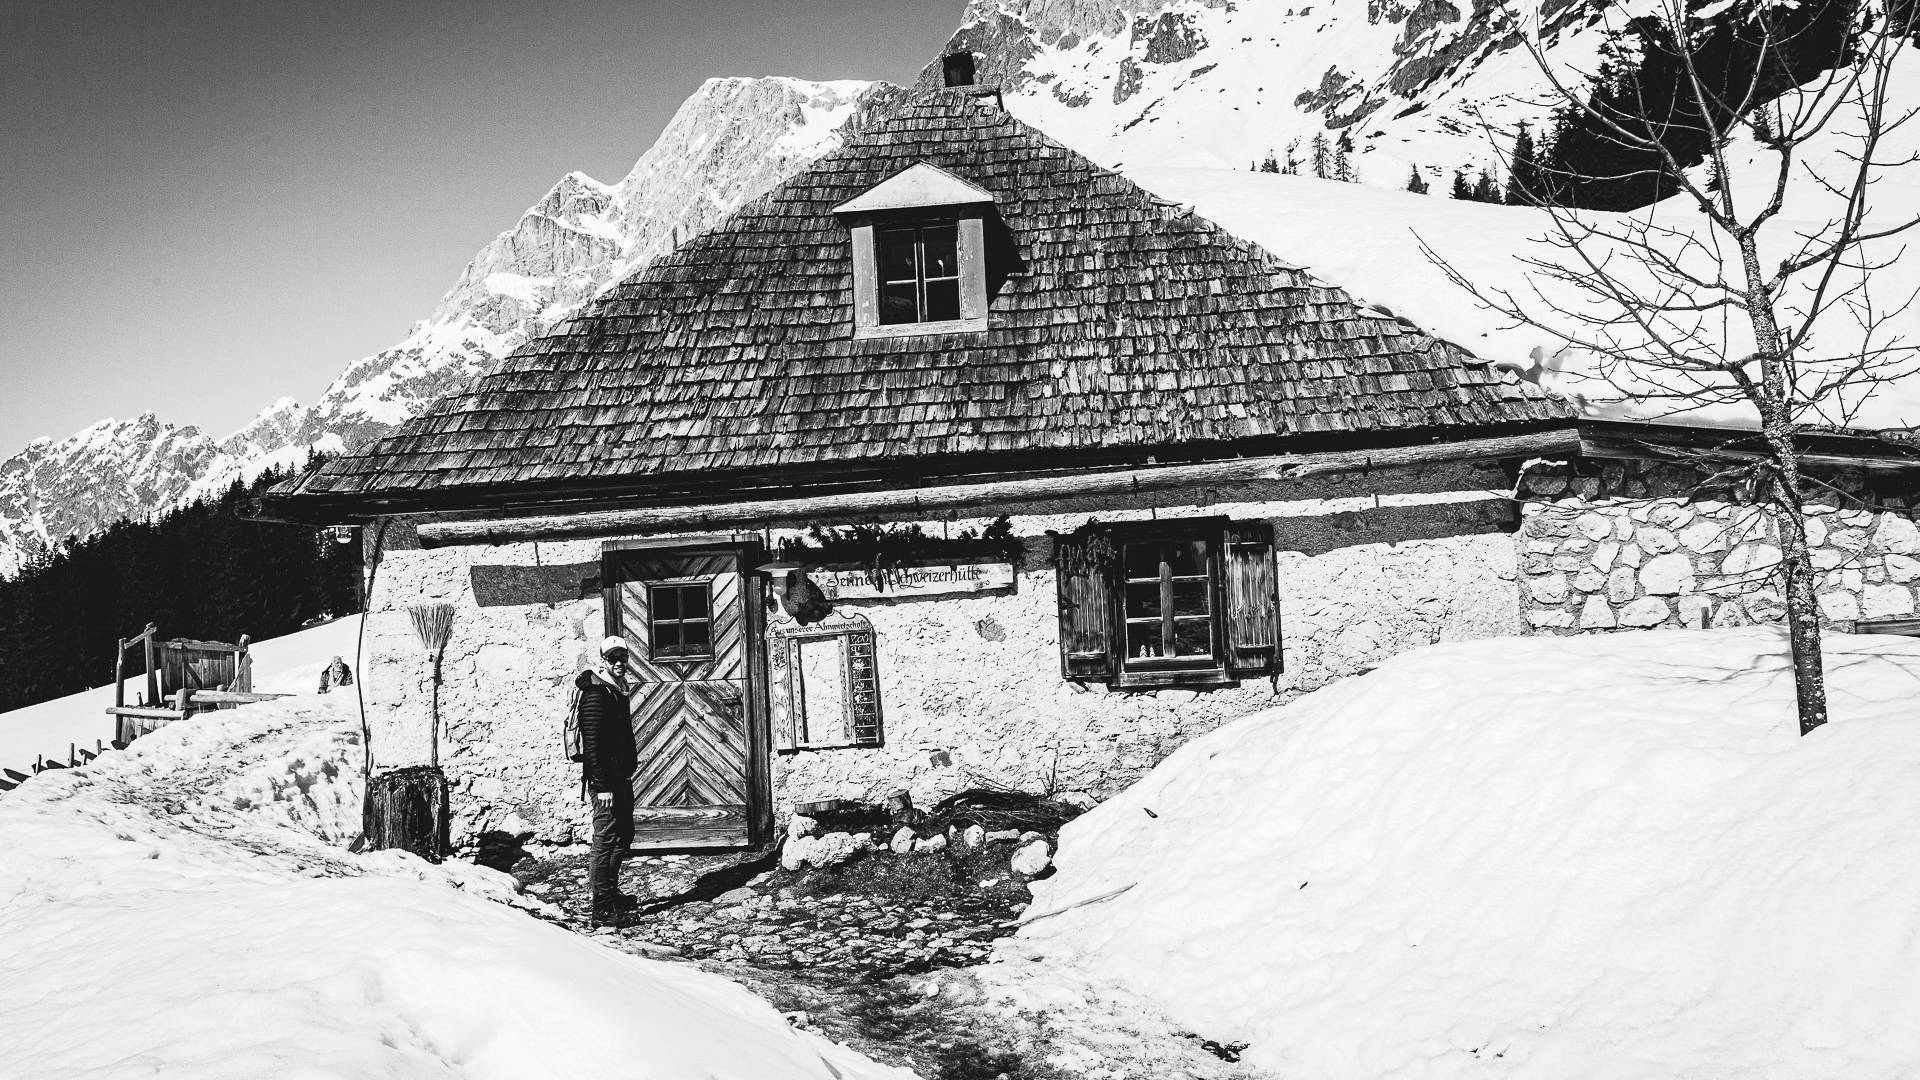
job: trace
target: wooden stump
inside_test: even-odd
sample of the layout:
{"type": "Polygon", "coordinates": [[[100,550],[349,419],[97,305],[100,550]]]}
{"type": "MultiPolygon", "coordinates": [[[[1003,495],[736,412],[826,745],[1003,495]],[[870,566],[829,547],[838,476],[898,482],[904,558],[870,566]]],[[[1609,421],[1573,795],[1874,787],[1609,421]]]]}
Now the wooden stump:
{"type": "Polygon", "coordinates": [[[413,766],[384,773],[372,778],[364,830],[369,849],[403,849],[436,864],[448,855],[450,834],[448,783],[444,772],[436,766],[413,766]]]}

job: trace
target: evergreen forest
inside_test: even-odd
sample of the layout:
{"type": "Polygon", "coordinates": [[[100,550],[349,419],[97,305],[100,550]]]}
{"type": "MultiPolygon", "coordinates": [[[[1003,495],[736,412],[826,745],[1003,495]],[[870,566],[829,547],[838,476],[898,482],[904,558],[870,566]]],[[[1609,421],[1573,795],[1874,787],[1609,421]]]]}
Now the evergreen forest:
{"type": "MultiPolygon", "coordinates": [[[[244,505],[288,474],[272,471],[250,484],[233,483],[220,497],[198,501],[148,521],[122,521],[88,538],[70,538],[31,560],[13,580],[0,580],[0,712],[112,682],[116,640],[135,636],[152,622],[162,639],[191,638],[235,642],[244,633],[256,641],[358,611],[359,544],[336,544],[312,528],[246,520],[239,515],[244,505]]],[[[131,670],[140,670],[140,660],[130,657],[131,670]]]]}

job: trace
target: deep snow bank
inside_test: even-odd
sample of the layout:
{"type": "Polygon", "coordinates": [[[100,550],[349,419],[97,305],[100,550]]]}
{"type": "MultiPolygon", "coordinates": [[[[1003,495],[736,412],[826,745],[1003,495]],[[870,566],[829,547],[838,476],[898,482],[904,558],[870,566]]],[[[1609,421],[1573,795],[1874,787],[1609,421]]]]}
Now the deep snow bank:
{"type": "Polygon", "coordinates": [[[1835,635],[1827,638],[1834,722],[1804,740],[1797,735],[1784,636],[1753,630],[1494,640],[1433,647],[1198,740],[1063,833],[1056,878],[1038,884],[1025,944],[1129,985],[1199,1032],[1252,1042],[1247,1061],[1298,1077],[1912,1077],[1920,1069],[1920,791],[1920,641],[1835,635]]]}
{"type": "Polygon", "coordinates": [[[0,803],[0,1076],[62,1078],[448,1077],[729,1078],[747,1080],[907,1077],[789,1027],[770,1006],[739,986],[688,967],[633,958],[492,901],[541,906],[516,896],[506,876],[458,862],[437,868],[399,852],[355,857],[334,846],[356,831],[358,743],[350,696],[334,695],[258,705],[171,725],[85,767],[37,777],[0,803]]]}

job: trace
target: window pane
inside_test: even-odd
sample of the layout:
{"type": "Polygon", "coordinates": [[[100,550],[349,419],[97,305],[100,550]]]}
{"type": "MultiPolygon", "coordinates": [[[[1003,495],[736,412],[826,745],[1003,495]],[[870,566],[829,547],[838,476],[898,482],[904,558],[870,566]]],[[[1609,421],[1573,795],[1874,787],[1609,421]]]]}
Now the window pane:
{"type": "Polygon", "coordinates": [[[878,267],[880,278],[883,282],[915,281],[917,275],[914,250],[915,230],[908,228],[883,229],[879,235],[878,267]]]}
{"type": "Polygon", "coordinates": [[[680,625],[682,652],[688,655],[704,655],[711,652],[710,635],[710,624],[705,621],[684,623],[680,625]]]}
{"type": "Polygon", "coordinates": [[[1204,540],[1165,544],[1165,557],[1174,576],[1204,575],[1207,571],[1206,551],[1207,545],[1204,540]]]}
{"type": "Polygon", "coordinates": [[[1149,543],[1126,544],[1124,555],[1126,577],[1131,578],[1156,578],[1160,577],[1162,550],[1165,545],[1149,543]]]}
{"type": "Polygon", "coordinates": [[[1207,655],[1212,654],[1211,633],[1211,618],[1179,618],[1175,620],[1174,634],[1175,654],[1180,656],[1207,655]]]}
{"type": "Polygon", "coordinates": [[[680,618],[680,601],[681,589],[670,586],[656,586],[650,590],[652,605],[652,617],[656,620],[675,620],[680,618]]]}
{"type": "Polygon", "coordinates": [[[1126,654],[1129,659],[1153,658],[1163,656],[1163,646],[1162,641],[1163,623],[1158,619],[1147,622],[1131,622],[1127,624],[1127,643],[1126,654]]]}
{"type": "Polygon", "coordinates": [[[1147,617],[1158,617],[1161,613],[1161,584],[1157,581],[1130,582],[1126,585],[1125,604],[1125,615],[1130,618],[1147,617]]]}
{"type": "Polygon", "coordinates": [[[705,619],[709,617],[709,591],[706,585],[702,584],[686,586],[681,589],[681,619],[705,619]]]}
{"type": "Polygon", "coordinates": [[[929,281],[926,286],[926,310],[924,320],[929,322],[953,320],[960,318],[959,282],[957,280],[929,281]]]}
{"type": "Polygon", "coordinates": [[[1174,613],[1178,615],[1203,615],[1210,612],[1210,583],[1204,578],[1189,580],[1177,580],[1172,583],[1172,596],[1174,613]]]}
{"type": "Polygon", "coordinates": [[[919,321],[915,284],[910,282],[895,284],[882,285],[880,301],[880,321],[884,324],[909,323],[919,321]]]}
{"type": "Polygon", "coordinates": [[[680,623],[662,623],[656,622],[652,629],[653,652],[655,656],[664,656],[677,655],[680,650],[680,623]]]}
{"type": "Polygon", "coordinates": [[[922,231],[924,260],[924,273],[926,278],[954,277],[958,275],[957,252],[957,225],[928,226],[922,231]]]}

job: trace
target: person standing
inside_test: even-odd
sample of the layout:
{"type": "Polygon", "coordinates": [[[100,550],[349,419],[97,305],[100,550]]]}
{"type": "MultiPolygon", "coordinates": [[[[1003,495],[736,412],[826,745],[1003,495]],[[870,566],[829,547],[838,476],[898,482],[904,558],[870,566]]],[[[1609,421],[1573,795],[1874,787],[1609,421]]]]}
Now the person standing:
{"type": "Polygon", "coordinates": [[[637,764],[632,730],[627,672],[628,644],[618,635],[605,638],[599,647],[601,663],[580,673],[575,682],[579,692],[575,705],[586,783],[592,802],[592,840],[589,857],[589,878],[592,900],[591,922],[595,926],[621,926],[627,899],[618,890],[620,867],[628,853],[634,836],[632,776],[637,764]]]}

